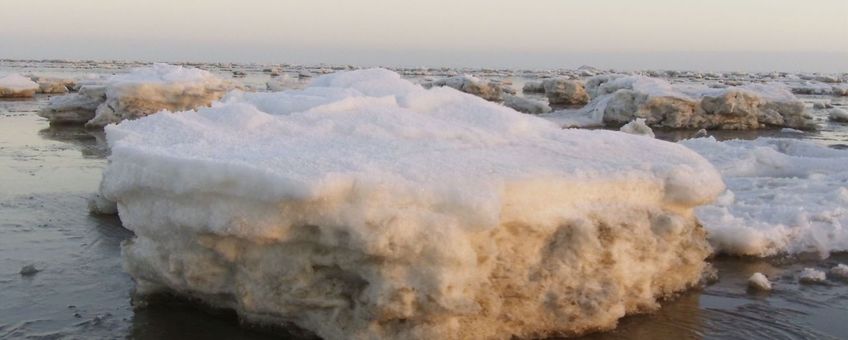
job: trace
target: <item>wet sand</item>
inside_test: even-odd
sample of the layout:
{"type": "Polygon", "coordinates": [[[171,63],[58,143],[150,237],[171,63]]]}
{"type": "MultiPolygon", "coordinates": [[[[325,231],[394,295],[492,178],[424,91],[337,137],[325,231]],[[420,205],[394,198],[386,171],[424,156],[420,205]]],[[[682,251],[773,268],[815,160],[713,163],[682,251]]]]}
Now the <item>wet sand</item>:
{"type": "MultiPolygon", "coordinates": [[[[281,337],[280,331],[243,327],[232,313],[210,310],[181,300],[164,298],[144,306],[132,304],[133,281],[121,269],[120,242],[132,237],[132,233],[121,227],[118,217],[89,215],[85,199],[96,190],[107,153],[101,133],[87,131],[77,127],[50,127],[45,120],[36,116],[35,111],[46,102],[46,95],[32,100],[0,101],[0,200],[0,302],[0,338],[99,338],[182,339],[190,337],[212,339],[260,339],[281,337]],[[32,264],[40,271],[30,277],[19,274],[21,267],[32,264]]],[[[663,308],[655,313],[624,318],[616,330],[589,335],[588,339],[654,339],[729,338],[750,339],[845,338],[848,334],[848,283],[832,281],[822,285],[798,284],[797,273],[806,266],[825,270],[838,263],[848,263],[848,254],[834,254],[824,261],[816,257],[759,259],[720,257],[711,260],[719,273],[719,281],[702,289],[694,289],[662,304],[663,308]],[[747,292],[747,278],[756,271],[765,273],[774,282],[775,290],[769,293],[747,292]]],[[[283,338],[297,335],[283,333],[283,338]]]]}

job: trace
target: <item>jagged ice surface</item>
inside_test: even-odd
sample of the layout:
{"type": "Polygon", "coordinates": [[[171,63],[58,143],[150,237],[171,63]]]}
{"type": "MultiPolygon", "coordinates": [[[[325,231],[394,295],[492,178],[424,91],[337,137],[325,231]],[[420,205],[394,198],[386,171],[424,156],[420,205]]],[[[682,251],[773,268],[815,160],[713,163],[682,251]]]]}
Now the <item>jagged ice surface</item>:
{"type": "Polygon", "coordinates": [[[784,253],[816,252],[826,255],[830,252],[848,250],[848,163],[848,151],[829,148],[804,141],[792,139],[760,138],[752,141],[738,140],[719,142],[712,137],[686,140],[680,143],[696,151],[711,161],[721,172],[728,189],[714,204],[698,208],[697,215],[708,231],[711,243],[718,252],[742,255],[766,256],[784,253]]]}

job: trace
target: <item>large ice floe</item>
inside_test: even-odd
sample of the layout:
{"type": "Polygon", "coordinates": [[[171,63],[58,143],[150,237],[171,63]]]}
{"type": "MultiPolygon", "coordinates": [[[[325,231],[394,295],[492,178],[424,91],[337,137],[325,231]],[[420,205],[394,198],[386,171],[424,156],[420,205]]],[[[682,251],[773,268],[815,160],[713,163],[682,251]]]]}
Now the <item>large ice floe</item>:
{"type": "Polygon", "coordinates": [[[848,151],[828,148],[810,142],[792,139],[760,138],[752,141],[736,140],[720,142],[710,137],[686,140],[682,144],[698,152],[711,161],[722,174],[728,189],[714,204],[696,209],[697,215],[708,232],[710,241],[717,252],[740,255],[767,256],[778,254],[819,253],[825,256],[833,251],[848,251],[848,160],[848,151]]]}
{"type": "Polygon", "coordinates": [[[743,86],[723,88],[713,88],[696,84],[672,84],[663,79],[640,76],[604,75],[587,79],[586,91],[593,99],[580,110],[565,110],[552,113],[547,118],[567,126],[584,126],[621,125],[638,118],[644,118],[649,126],[666,128],[713,129],[728,129],[739,130],[769,127],[787,127],[801,129],[811,129],[816,128],[802,102],[796,98],[784,84],[748,84],[743,86]]]}
{"type": "Polygon", "coordinates": [[[711,250],[692,210],[711,201],[725,189],[718,172],[704,159],[682,145],[611,131],[563,130],[555,124],[449,88],[424,89],[387,70],[375,69],[338,73],[316,78],[306,89],[271,93],[234,93],[209,108],[177,113],[165,112],[105,127],[112,153],[101,186],[105,197],[116,202],[123,224],[137,235],[122,248],[126,269],[136,281],[138,294],[170,292],[196,298],[215,306],[235,309],[245,319],[263,323],[292,323],[325,338],[502,338],[570,334],[612,328],[623,315],[658,309],[658,300],[697,284],[711,250]]]}
{"type": "Polygon", "coordinates": [[[19,74],[9,74],[0,78],[0,98],[24,98],[33,97],[36,92],[40,89],[39,84],[34,82],[30,79],[19,74]]]}
{"type": "Polygon", "coordinates": [[[222,79],[207,71],[194,68],[161,64],[155,64],[148,67],[137,68],[128,73],[112,76],[103,83],[83,86],[78,93],[51,98],[46,108],[41,111],[40,115],[47,118],[53,123],[83,123],[88,127],[100,127],[127,119],[134,119],[155,113],[162,110],[175,111],[189,110],[209,105],[235,87],[234,83],[222,79]]]}

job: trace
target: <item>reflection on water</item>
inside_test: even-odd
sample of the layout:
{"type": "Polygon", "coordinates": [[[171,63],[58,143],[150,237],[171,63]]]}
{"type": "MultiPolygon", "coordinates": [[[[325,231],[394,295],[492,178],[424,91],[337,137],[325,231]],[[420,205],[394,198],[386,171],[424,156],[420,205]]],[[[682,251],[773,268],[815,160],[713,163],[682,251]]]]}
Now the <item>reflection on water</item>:
{"type": "MultiPolygon", "coordinates": [[[[281,329],[242,327],[232,312],[211,311],[179,299],[162,297],[145,306],[131,306],[132,280],[121,269],[120,243],[133,235],[114,217],[88,215],[86,207],[86,197],[96,190],[107,153],[102,133],[71,126],[50,126],[34,112],[46,102],[46,96],[30,100],[0,101],[0,258],[0,338],[102,338],[169,339],[203,338],[210,339],[267,339],[284,337],[303,338],[302,334],[293,334],[281,329]],[[32,276],[21,276],[18,271],[25,265],[34,265],[40,272],[32,276]]],[[[838,263],[848,263],[848,254],[836,254],[827,259],[807,258],[743,259],[731,257],[719,257],[711,260],[721,275],[718,282],[702,289],[690,291],[663,303],[663,307],[655,313],[625,317],[614,331],[589,335],[583,339],[646,339],[735,338],[744,339],[845,338],[848,333],[848,283],[831,281],[823,285],[800,285],[796,276],[803,267],[815,267],[825,270],[838,263]],[[763,272],[774,281],[774,291],[767,293],[748,293],[746,280],[754,272],[763,272]]],[[[711,132],[719,139],[771,136],[817,139],[832,145],[845,144],[844,126],[824,122],[822,132],[801,134],[777,130],[749,132],[711,132]]],[[[662,138],[673,140],[690,137],[697,131],[656,131],[662,138]]]]}
{"type": "Polygon", "coordinates": [[[106,143],[104,131],[100,130],[87,129],[80,125],[50,125],[50,126],[38,132],[39,136],[47,140],[64,142],[75,145],[81,150],[83,157],[98,158],[102,159],[107,157],[109,152],[106,143]]]}

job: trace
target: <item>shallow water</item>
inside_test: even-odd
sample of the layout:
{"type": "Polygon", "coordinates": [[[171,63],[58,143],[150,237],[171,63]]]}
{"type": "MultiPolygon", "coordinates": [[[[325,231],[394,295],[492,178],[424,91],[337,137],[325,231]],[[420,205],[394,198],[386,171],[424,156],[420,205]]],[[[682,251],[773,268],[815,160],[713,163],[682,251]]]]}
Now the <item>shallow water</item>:
{"type": "MultiPolygon", "coordinates": [[[[86,197],[96,191],[107,153],[102,134],[75,127],[51,127],[34,113],[48,100],[46,95],[30,100],[0,101],[0,260],[0,338],[115,338],[166,339],[202,338],[211,339],[263,339],[295,336],[278,329],[272,331],[241,326],[232,313],[211,311],[184,301],[163,297],[145,306],[132,306],[133,281],[121,269],[120,242],[132,237],[116,217],[90,215],[86,206],[86,197]],[[18,271],[28,264],[40,270],[36,275],[22,276],[18,271]]],[[[663,303],[663,308],[652,314],[626,317],[616,330],[589,335],[586,339],[686,339],[690,338],[789,339],[806,338],[825,339],[848,338],[848,282],[829,281],[822,285],[798,284],[797,273],[806,266],[825,270],[838,263],[848,263],[848,254],[833,254],[829,259],[807,258],[746,259],[721,256],[710,261],[719,271],[719,281],[702,289],[695,289],[663,303]],[[774,280],[775,290],[769,293],[747,292],[746,278],[758,270],[774,280]]],[[[848,135],[844,127],[823,121],[823,130],[817,133],[769,132],[721,134],[720,138],[752,138],[769,134],[815,140],[830,145],[848,144],[848,135]]],[[[668,139],[686,138],[688,131],[661,136],[668,139]]],[[[264,76],[257,73],[247,76],[257,82],[264,76]]]]}

